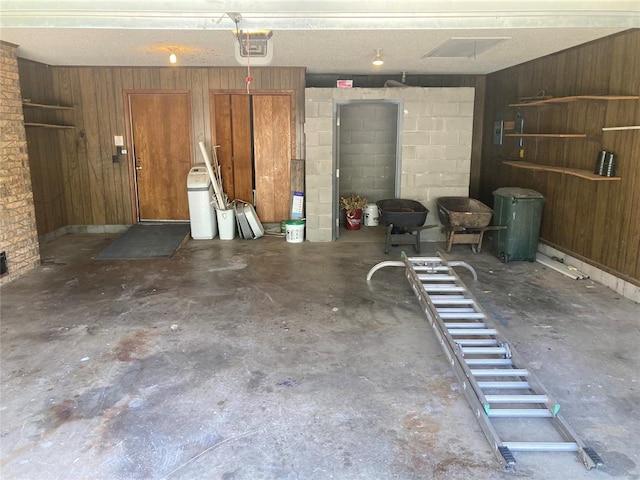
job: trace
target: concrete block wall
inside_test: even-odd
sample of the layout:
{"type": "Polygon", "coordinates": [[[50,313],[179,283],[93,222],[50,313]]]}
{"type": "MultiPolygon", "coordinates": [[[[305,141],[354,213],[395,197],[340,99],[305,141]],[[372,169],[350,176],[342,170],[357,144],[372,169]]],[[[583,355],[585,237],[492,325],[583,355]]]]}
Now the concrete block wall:
{"type": "Polygon", "coordinates": [[[16,52],[16,46],[0,41],[0,251],[6,252],[8,272],[0,277],[0,285],[8,282],[36,268],[40,263],[39,247],[28,157],[16,52]]]}
{"type": "Polygon", "coordinates": [[[339,190],[340,195],[358,194],[364,197],[371,203],[381,199],[394,197],[395,189],[395,176],[397,129],[397,104],[365,104],[342,105],[340,117],[340,167],[339,190]]]}
{"type": "MultiPolygon", "coordinates": [[[[435,201],[440,196],[469,196],[471,144],[473,122],[474,88],[468,87],[408,87],[404,88],[362,89],[309,88],[305,90],[306,114],[305,132],[306,140],[307,239],[311,241],[332,241],[333,208],[332,204],[333,154],[333,105],[335,100],[374,100],[393,99],[401,100],[403,112],[400,138],[402,154],[400,197],[420,201],[430,210],[426,224],[438,223],[435,201]]],[[[444,238],[438,228],[422,231],[422,241],[438,241],[444,238]]]]}

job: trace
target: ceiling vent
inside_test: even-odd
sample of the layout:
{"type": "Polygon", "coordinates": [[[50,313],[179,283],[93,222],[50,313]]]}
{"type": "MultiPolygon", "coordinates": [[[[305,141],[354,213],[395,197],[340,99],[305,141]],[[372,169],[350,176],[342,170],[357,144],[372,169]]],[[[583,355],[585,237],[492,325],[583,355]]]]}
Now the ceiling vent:
{"type": "Polygon", "coordinates": [[[504,40],[510,39],[510,37],[452,37],[441,45],[422,57],[423,58],[475,58],[480,54],[493,47],[504,40]]]}

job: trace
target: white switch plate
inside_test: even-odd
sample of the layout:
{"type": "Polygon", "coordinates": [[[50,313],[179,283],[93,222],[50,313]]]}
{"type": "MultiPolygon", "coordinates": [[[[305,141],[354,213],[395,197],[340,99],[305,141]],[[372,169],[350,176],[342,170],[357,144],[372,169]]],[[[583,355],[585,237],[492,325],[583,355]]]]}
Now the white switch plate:
{"type": "Polygon", "coordinates": [[[118,135],[114,136],[114,142],[115,146],[124,146],[124,137],[122,136],[116,136],[118,135]]]}

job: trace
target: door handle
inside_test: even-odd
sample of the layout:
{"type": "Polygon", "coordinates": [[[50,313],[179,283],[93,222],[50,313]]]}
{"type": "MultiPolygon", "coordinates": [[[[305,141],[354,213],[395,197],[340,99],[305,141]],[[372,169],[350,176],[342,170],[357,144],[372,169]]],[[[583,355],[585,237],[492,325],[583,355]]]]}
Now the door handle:
{"type": "Polygon", "coordinates": [[[142,166],[136,166],[135,169],[138,170],[142,170],[142,166]]]}
{"type": "Polygon", "coordinates": [[[142,170],[141,161],[138,159],[136,159],[136,163],[135,168],[137,170],[142,170]]]}

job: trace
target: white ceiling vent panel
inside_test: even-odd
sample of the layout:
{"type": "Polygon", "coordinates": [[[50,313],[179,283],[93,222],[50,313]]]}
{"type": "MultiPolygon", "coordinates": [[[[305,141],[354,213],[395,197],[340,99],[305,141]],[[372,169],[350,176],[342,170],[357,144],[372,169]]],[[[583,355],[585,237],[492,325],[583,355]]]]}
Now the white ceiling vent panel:
{"type": "Polygon", "coordinates": [[[501,42],[511,37],[452,37],[430,52],[421,58],[474,58],[501,42]]]}

